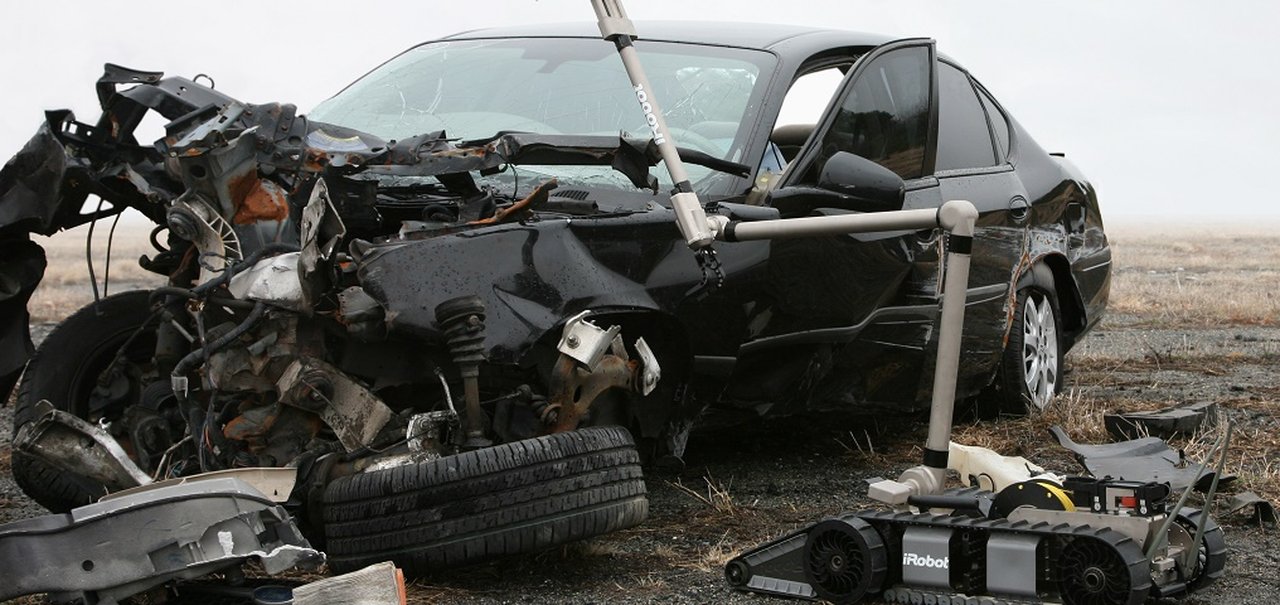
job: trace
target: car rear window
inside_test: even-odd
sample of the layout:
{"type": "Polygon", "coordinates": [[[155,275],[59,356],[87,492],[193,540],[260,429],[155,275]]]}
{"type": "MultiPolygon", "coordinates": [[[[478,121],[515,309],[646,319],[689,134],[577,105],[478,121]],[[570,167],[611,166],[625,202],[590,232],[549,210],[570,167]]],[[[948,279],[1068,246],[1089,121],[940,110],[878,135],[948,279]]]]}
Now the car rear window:
{"type": "Polygon", "coordinates": [[[991,134],[985,111],[967,75],[955,67],[945,63],[939,63],[939,126],[936,171],[942,171],[988,167],[996,164],[991,134]]]}

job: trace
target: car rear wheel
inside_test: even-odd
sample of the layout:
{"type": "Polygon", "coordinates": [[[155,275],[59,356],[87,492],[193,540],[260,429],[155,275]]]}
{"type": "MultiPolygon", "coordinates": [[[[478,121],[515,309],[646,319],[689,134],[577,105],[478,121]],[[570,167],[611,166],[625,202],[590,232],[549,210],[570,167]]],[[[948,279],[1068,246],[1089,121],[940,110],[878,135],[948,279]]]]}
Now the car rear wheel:
{"type": "Polygon", "coordinates": [[[998,415],[1024,415],[1045,410],[1061,389],[1064,361],[1060,313],[1056,298],[1050,291],[1029,286],[1019,291],[1009,339],[992,387],[979,398],[977,409],[979,417],[992,417],[998,415]]]}
{"type": "Polygon", "coordinates": [[[503,444],[418,463],[340,478],[327,487],[324,501],[325,547],[331,568],[340,573],[390,559],[411,575],[419,576],[435,570],[476,562],[498,556],[530,552],[634,526],[646,519],[648,506],[638,455],[629,432],[620,427],[593,427],[503,444]]]}

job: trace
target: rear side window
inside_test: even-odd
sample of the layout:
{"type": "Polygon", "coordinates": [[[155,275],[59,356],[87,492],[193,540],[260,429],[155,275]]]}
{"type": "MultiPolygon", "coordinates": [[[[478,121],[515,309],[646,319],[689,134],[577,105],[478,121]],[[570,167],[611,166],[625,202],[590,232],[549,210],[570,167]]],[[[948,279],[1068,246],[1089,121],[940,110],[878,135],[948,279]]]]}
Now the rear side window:
{"type": "Polygon", "coordinates": [[[1010,128],[1006,117],[993,100],[984,90],[979,89],[979,94],[996,136],[999,158],[1002,163],[1007,157],[1010,151],[1010,128]]]}
{"type": "Polygon", "coordinates": [[[997,164],[986,114],[972,84],[965,73],[947,63],[939,63],[939,127],[936,171],[990,167],[997,164]]]}
{"type": "Polygon", "coordinates": [[[860,75],[841,105],[831,127],[824,135],[814,174],[818,173],[826,160],[839,151],[847,151],[876,162],[895,172],[904,179],[923,177],[923,162],[927,143],[930,111],[931,57],[928,47],[911,47],[892,51],[874,59],[860,75]]]}

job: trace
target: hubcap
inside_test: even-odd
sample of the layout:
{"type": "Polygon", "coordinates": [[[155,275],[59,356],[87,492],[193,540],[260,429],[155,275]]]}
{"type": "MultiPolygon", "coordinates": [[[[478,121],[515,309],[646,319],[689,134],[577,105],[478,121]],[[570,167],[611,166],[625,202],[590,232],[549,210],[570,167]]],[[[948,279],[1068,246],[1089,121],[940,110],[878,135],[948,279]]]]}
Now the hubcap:
{"type": "Polygon", "coordinates": [[[1059,361],[1059,349],[1054,314],[1050,301],[1042,295],[1034,294],[1027,297],[1023,314],[1023,358],[1024,380],[1026,391],[1032,405],[1037,409],[1045,409],[1056,392],[1059,361]]]}

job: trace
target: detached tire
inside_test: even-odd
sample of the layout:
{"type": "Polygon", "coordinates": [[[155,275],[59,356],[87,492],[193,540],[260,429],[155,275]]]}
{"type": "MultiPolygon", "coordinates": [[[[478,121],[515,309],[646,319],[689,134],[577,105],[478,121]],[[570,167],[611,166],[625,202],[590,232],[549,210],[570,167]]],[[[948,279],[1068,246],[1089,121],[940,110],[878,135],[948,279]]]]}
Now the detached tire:
{"type": "MultiPolygon", "coordinates": [[[[40,400],[48,400],[54,407],[90,421],[89,402],[99,376],[107,367],[120,349],[152,316],[148,291],[130,291],[106,297],[75,312],[58,325],[41,344],[29,362],[22,377],[14,411],[14,434],[37,418],[35,406],[40,400]]],[[[62,472],[37,459],[15,451],[12,456],[12,473],[17,484],[31,498],[52,512],[61,513],[92,502],[107,492],[104,486],[81,476],[62,472]]],[[[154,336],[134,340],[129,352],[130,359],[149,361],[154,350],[154,336]]]]}
{"type": "Polygon", "coordinates": [[[594,427],[505,444],[420,463],[336,479],[326,490],[324,510],[326,550],[331,568],[338,573],[354,570],[390,559],[412,576],[504,555],[526,553],[634,526],[647,518],[648,506],[638,455],[629,432],[620,427],[594,427]]]}
{"type": "Polygon", "coordinates": [[[1061,317],[1057,298],[1052,292],[1035,287],[1027,287],[1018,292],[1015,312],[1007,343],[993,385],[978,398],[976,412],[979,418],[988,419],[1001,415],[1022,416],[1044,410],[1061,390],[1065,354],[1062,340],[1061,317]]]}

